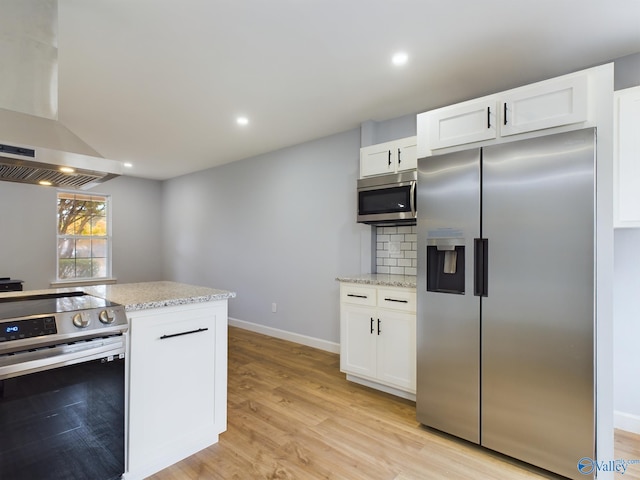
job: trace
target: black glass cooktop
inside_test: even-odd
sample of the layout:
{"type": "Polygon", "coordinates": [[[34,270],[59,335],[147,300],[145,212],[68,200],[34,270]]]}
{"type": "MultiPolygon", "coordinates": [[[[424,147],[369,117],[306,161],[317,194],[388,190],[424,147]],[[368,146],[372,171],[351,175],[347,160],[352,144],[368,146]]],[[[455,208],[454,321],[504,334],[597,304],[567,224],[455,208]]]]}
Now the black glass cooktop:
{"type": "Polygon", "coordinates": [[[0,320],[19,318],[33,315],[52,314],[64,312],[97,308],[102,308],[119,305],[109,301],[79,292],[70,292],[66,293],[61,293],[41,294],[0,297],[0,320]]]}

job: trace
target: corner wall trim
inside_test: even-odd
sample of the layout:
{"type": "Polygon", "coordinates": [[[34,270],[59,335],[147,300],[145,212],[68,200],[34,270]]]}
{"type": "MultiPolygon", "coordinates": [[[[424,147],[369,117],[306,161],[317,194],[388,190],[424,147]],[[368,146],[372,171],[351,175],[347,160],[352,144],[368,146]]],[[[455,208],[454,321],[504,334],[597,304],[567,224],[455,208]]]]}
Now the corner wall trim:
{"type": "Polygon", "coordinates": [[[340,353],[340,348],[339,343],[332,342],[291,332],[233,318],[229,317],[228,320],[229,325],[269,336],[316,348],[333,353],[340,353]]]}
{"type": "Polygon", "coordinates": [[[640,416],[624,412],[618,411],[614,411],[614,426],[615,428],[636,434],[640,434],[640,416]]]}

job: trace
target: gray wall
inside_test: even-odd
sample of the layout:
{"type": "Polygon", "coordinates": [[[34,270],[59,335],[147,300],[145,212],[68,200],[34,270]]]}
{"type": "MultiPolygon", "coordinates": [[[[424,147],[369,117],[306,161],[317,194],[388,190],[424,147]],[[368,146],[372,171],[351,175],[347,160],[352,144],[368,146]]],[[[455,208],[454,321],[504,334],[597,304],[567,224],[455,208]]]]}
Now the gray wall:
{"type": "Polygon", "coordinates": [[[2,233],[0,239],[0,276],[24,279],[24,289],[40,289],[49,287],[49,282],[55,279],[56,257],[56,189],[0,181],[0,226],[2,233]]]}
{"type": "Polygon", "coordinates": [[[93,191],[112,195],[113,272],[119,283],[126,283],[163,280],[162,271],[162,217],[161,213],[162,197],[162,182],[125,176],[114,179],[94,188],[93,191]]]}
{"type": "Polygon", "coordinates": [[[379,121],[369,120],[361,124],[361,147],[373,145],[403,138],[416,135],[417,129],[417,113],[408,115],[384,121],[379,121]]]}
{"type": "Polygon", "coordinates": [[[334,277],[341,275],[361,272],[361,244],[368,243],[372,228],[355,223],[356,208],[355,187],[359,166],[360,130],[355,129],[347,132],[166,181],[163,195],[165,277],[173,280],[236,291],[238,297],[229,302],[229,314],[232,318],[331,342],[339,342],[339,286],[334,277]],[[277,313],[271,313],[272,303],[277,303],[277,313]]]}
{"type": "MultiPolygon", "coordinates": [[[[56,256],[56,188],[5,182],[0,182],[0,226],[2,233],[0,244],[0,275],[25,280],[24,289],[48,289],[51,282],[55,280],[56,256]]],[[[97,193],[112,194],[113,256],[112,274],[122,283],[157,280],[162,280],[161,245],[161,216],[160,211],[162,186],[160,182],[129,177],[119,177],[92,189],[97,193]]]]}
{"type": "MultiPolygon", "coordinates": [[[[640,228],[626,228],[614,230],[614,390],[614,410],[634,416],[636,424],[640,424],[640,356],[637,342],[640,337],[640,260],[640,228]]],[[[615,60],[615,89],[618,90],[640,85],[640,53],[615,60]]]]}

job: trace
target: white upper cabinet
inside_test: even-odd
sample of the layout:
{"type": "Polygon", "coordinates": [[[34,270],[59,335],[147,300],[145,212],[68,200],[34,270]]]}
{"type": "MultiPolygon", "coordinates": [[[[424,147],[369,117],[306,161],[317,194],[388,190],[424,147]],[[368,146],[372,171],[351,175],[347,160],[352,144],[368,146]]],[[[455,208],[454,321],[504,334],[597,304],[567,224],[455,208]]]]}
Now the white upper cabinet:
{"type": "Polygon", "coordinates": [[[614,227],[640,227],[640,86],[614,92],[614,212],[614,227]]]}
{"type": "Polygon", "coordinates": [[[589,82],[592,71],[587,70],[571,74],[429,111],[417,116],[418,149],[417,156],[421,158],[432,154],[437,150],[460,146],[478,142],[497,143],[508,140],[514,135],[527,134],[534,137],[536,131],[561,127],[565,130],[587,126],[589,119],[589,82]]]}
{"type": "Polygon", "coordinates": [[[434,149],[496,138],[497,132],[497,121],[496,117],[497,105],[495,99],[482,99],[439,109],[432,112],[428,119],[429,145],[434,149]]]}
{"type": "Polygon", "coordinates": [[[395,151],[397,156],[396,161],[396,172],[417,169],[417,136],[412,136],[401,139],[395,141],[395,151]]]}
{"type": "Polygon", "coordinates": [[[555,79],[510,91],[500,96],[501,104],[501,113],[500,134],[504,136],[555,127],[568,124],[582,122],[587,119],[587,75],[580,75],[566,78],[555,79]]]}
{"type": "Polygon", "coordinates": [[[360,178],[377,175],[393,173],[417,168],[417,137],[414,136],[361,148],[360,153],[360,178]]]}

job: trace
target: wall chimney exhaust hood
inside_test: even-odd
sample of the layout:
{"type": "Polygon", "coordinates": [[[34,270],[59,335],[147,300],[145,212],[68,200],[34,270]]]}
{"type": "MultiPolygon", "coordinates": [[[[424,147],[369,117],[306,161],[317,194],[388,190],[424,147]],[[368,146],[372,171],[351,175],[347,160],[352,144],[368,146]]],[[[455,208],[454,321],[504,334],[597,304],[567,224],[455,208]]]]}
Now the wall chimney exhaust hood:
{"type": "Polygon", "coordinates": [[[58,121],[58,95],[57,0],[21,0],[6,3],[0,18],[0,58],[2,58],[3,72],[0,76],[0,180],[74,188],[87,189],[122,174],[122,163],[105,158],[58,121]]]}

